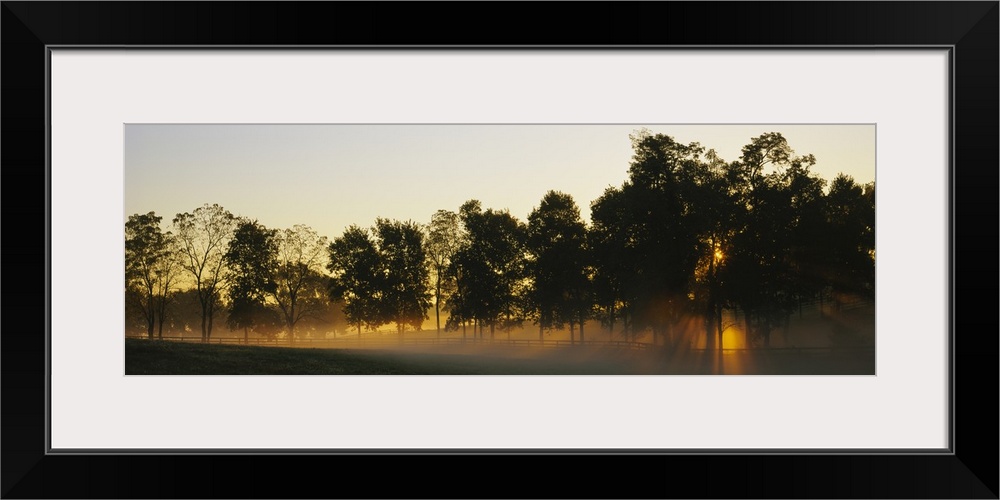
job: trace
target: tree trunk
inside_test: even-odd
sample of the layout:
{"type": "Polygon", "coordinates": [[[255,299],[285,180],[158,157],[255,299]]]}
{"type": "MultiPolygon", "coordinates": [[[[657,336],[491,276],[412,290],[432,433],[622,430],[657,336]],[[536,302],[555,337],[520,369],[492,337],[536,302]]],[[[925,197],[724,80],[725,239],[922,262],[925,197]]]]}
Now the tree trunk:
{"type": "Polygon", "coordinates": [[[439,306],[441,290],[440,283],[440,273],[438,273],[437,281],[436,285],[435,304],[436,324],[437,332],[437,336],[439,339],[441,334],[440,319],[440,311],[439,306]]]}
{"type": "Polygon", "coordinates": [[[615,313],[615,308],[613,302],[609,308],[609,341],[613,341],[614,339],[615,313]]]}
{"type": "Polygon", "coordinates": [[[208,311],[206,338],[210,340],[211,335],[213,327],[214,311],[214,304],[210,304],[208,311]]]}
{"type": "Polygon", "coordinates": [[[722,307],[717,306],[716,311],[716,324],[718,339],[718,348],[720,355],[724,348],[724,337],[723,339],[724,329],[722,323],[722,307]]]}
{"type": "Polygon", "coordinates": [[[147,337],[151,340],[154,336],[155,317],[153,315],[151,310],[147,310],[146,320],[147,326],[147,337]]]}
{"type": "Polygon", "coordinates": [[[585,343],[584,330],[584,319],[581,314],[580,321],[580,343],[583,344],[585,343]]]}
{"type": "Polygon", "coordinates": [[[208,342],[207,331],[207,319],[205,311],[203,309],[201,321],[201,332],[202,342],[208,342]]]}
{"type": "Polygon", "coordinates": [[[293,294],[290,298],[289,310],[286,318],[286,322],[288,327],[289,335],[289,341],[290,345],[294,344],[295,334],[294,336],[295,316],[295,297],[293,294]]]}
{"type": "Polygon", "coordinates": [[[751,324],[750,315],[748,311],[744,311],[745,331],[745,348],[750,349],[752,345],[751,342],[751,324]]]}

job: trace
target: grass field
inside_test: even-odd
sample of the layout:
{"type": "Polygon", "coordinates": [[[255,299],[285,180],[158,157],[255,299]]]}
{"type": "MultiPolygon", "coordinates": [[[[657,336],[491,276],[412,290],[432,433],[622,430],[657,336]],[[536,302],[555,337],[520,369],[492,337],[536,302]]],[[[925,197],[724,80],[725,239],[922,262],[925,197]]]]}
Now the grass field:
{"type": "Polygon", "coordinates": [[[684,356],[670,356],[658,350],[641,351],[591,348],[585,346],[539,349],[504,346],[437,346],[433,348],[327,349],[222,345],[125,339],[125,375],[581,375],[732,374],[875,375],[875,357],[872,351],[851,351],[830,353],[750,352],[727,353],[720,362],[717,354],[688,353],[684,356]]]}

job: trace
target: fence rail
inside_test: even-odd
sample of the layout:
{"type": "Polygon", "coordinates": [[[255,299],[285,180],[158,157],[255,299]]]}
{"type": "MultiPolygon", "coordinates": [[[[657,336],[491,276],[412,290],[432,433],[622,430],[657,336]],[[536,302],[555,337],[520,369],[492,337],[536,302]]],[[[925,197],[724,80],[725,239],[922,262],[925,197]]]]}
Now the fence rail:
{"type": "MultiPolygon", "coordinates": [[[[380,338],[298,339],[293,343],[286,339],[215,337],[204,343],[215,344],[276,346],[321,347],[376,347],[449,345],[454,346],[498,346],[560,348],[567,347],[582,347],[645,350],[665,346],[642,342],[597,340],[584,342],[565,340],[512,339],[448,338],[380,338]]],[[[817,354],[839,352],[875,351],[874,346],[831,346],[826,347],[782,347],[760,348],[725,348],[721,351],[728,354],[749,353],[799,354],[817,354]]],[[[163,336],[162,341],[198,343],[202,343],[202,338],[193,336],[184,337],[174,336],[163,336]]],[[[718,353],[719,349],[690,348],[684,350],[694,353],[718,353]]],[[[126,336],[127,339],[151,340],[147,336],[126,336]]]]}
{"type": "MultiPolygon", "coordinates": [[[[409,346],[434,345],[485,345],[535,347],[557,347],[580,346],[603,347],[634,349],[648,349],[652,344],[638,342],[622,341],[586,341],[522,339],[440,338],[380,338],[296,339],[293,343],[286,339],[216,337],[203,342],[211,344],[278,346],[342,347],[368,346],[377,347],[385,346],[387,347],[403,345],[409,346]]],[[[203,343],[201,337],[191,336],[185,337],[173,336],[163,336],[162,341],[203,343]]],[[[150,340],[161,340],[158,338],[150,339],[146,336],[125,336],[129,339],[150,340]]]]}

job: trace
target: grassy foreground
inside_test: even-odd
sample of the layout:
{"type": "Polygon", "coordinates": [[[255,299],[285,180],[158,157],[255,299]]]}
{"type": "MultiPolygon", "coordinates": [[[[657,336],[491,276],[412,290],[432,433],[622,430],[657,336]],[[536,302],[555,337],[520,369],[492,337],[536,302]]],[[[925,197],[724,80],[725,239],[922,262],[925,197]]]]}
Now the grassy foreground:
{"type": "Polygon", "coordinates": [[[322,349],[204,344],[125,339],[125,375],[615,375],[698,374],[875,375],[875,353],[844,353],[810,356],[763,352],[726,355],[722,362],[715,356],[695,355],[683,357],[668,357],[650,351],[604,350],[581,347],[534,350],[493,346],[475,349],[461,348],[428,350],[414,349],[322,349]]]}
{"type": "Polygon", "coordinates": [[[623,352],[612,356],[602,356],[597,361],[584,350],[569,352],[565,350],[533,351],[526,357],[523,351],[502,348],[473,352],[450,349],[439,351],[376,349],[332,349],[221,345],[125,339],[125,375],[438,375],[542,375],[631,374],[646,373],[631,359],[640,353],[623,352]]]}

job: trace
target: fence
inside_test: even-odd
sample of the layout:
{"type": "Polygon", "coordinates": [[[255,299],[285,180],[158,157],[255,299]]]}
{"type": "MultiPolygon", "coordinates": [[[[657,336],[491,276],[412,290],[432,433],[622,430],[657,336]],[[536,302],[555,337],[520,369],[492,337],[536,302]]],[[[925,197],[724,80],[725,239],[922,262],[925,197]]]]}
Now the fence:
{"type": "MultiPolygon", "coordinates": [[[[315,339],[310,338],[298,339],[290,343],[288,339],[275,339],[252,337],[247,339],[235,337],[214,337],[203,343],[214,344],[311,347],[388,347],[404,345],[409,346],[444,345],[488,345],[534,347],[558,347],[583,346],[634,349],[646,349],[652,346],[647,343],[624,341],[589,341],[585,342],[564,340],[513,339],[457,338],[452,337],[438,338],[434,337],[424,338],[363,338],[315,339]]],[[[202,343],[200,336],[163,336],[162,341],[202,343]]],[[[129,339],[148,340],[148,336],[125,336],[129,339]]]]}
{"type": "MultiPolygon", "coordinates": [[[[560,348],[579,347],[642,350],[665,347],[643,342],[598,340],[585,342],[565,340],[517,339],[443,338],[381,338],[297,339],[292,343],[285,339],[217,337],[209,339],[207,343],[214,344],[325,348],[350,348],[416,346],[494,346],[560,348]]],[[[723,354],[757,353],[790,354],[819,354],[857,352],[875,352],[874,346],[843,346],[839,347],[783,347],[761,348],[722,348],[723,354]]],[[[181,337],[177,336],[163,336],[162,341],[202,343],[201,338],[196,336],[181,337]]],[[[701,354],[718,353],[718,349],[691,348],[684,351],[701,354]]],[[[148,340],[147,336],[126,336],[126,338],[148,340]]]]}

